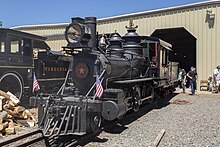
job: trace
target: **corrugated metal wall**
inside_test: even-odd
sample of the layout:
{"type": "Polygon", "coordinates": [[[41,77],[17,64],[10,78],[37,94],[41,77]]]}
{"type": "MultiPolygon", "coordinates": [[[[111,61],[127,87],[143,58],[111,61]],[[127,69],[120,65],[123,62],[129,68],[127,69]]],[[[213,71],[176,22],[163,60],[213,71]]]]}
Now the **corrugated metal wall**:
{"type": "MultiPolygon", "coordinates": [[[[215,2],[207,2],[207,4],[199,5],[192,5],[191,7],[187,7],[168,9],[165,11],[152,11],[152,13],[147,13],[134,14],[104,19],[98,20],[98,29],[99,33],[112,33],[116,31],[121,34],[124,35],[126,32],[125,26],[129,24],[129,20],[132,19],[134,20],[134,24],[138,26],[137,32],[141,35],[150,35],[157,29],[183,27],[189,32],[197,39],[196,50],[196,54],[197,58],[196,60],[197,66],[196,64],[199,80],[203,80],[207,79],[217,65],[220,65],[220,30],[220,1],[215,2]],[[210,23],[207,19],[207,11],[211,11],[211,13],[215,15],[214,18],[214,24],[213,28],[209,28],[210,23]]],[[[17,29],[19,30],[27,32],[44,36],[49,36],[47,43],[55,50],[60,50],[61,46],[65,46],[66,42],[61,34],[63,35],[66,24],[60,25],[55,25],[51,27],[34,27],[17,29]]]]}
{"type": "Polygon", "coordinates": [[[147,14],[139,16],[133,16],[125,18],[117,18],[117,20],[113,20],[109,19],[99,23],[98,28],[99,33],[110,33],[116,30],[121,34],[125,34],[126,32],[125,26],[129,24],[129,19],[133,19],[135,25],[139,25],[137,31],[140,35],[150,35],[157,29],[183,27],[194,36],[197,40],[196,49],[197,57],[196,61],[197,65],[196,64],[199,80],[206,80],[216,67],[218,65],[220,65],[220,24],[220,4],[213,4],[215,5],[202,6],[182,9],[180,10],[174,10],[166,12],[158,12],[154,14],[147,14]],[[210,11],[214,16],[214,24],[213,28],[210,28],[211,22],[207,20],[207,11],[210,11]]]}

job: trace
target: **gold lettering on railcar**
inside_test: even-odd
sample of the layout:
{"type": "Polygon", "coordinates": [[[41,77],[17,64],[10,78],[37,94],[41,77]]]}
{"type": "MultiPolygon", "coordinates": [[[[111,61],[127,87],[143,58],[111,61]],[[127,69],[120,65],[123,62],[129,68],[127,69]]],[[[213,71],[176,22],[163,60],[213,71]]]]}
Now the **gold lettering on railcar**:
{"type": "Polygon", "coordinates": [[[44,71],[47,72],[62,72],[67,71],[67,68],[63,67],[44,67],[44,71]]]}

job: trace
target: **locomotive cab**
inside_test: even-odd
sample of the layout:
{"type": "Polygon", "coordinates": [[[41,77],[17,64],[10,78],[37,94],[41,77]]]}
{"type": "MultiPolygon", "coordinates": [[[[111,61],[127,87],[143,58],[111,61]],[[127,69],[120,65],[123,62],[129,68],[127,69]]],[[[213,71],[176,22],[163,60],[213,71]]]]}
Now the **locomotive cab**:
{"type": "Polygon", "coordinates": [[[9,91],[19,98],[20,99],[21,98],[23,94],[25,94],[29,95],[32,88],[32,76],[34,68],[33,59],[33,48],[36,46],[41,45],[46,43],[44,41],[46,38],[39,36],[14,30],[10,29],[0,28],[0,83],[0,89],[6,92],[9,91]]]}

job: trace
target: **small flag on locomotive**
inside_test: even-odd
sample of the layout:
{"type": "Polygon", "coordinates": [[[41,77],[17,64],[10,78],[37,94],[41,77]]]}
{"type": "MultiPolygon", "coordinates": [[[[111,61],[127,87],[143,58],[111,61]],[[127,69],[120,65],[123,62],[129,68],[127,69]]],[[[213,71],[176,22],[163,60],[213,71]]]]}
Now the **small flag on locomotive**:
{"type": "Polygon", "coordinates": [[[40,86],[36,78],[36,77],[34,72],[33,79],[33,88],[32,92],[40,90],[40,86]]]}
{"type": "Polygon", "coordinates": [[[103,88],[99,78],[97,74],[96,79],[96,94],[95,95],[100,98],[102,96],[103,92],[103,88]]]}

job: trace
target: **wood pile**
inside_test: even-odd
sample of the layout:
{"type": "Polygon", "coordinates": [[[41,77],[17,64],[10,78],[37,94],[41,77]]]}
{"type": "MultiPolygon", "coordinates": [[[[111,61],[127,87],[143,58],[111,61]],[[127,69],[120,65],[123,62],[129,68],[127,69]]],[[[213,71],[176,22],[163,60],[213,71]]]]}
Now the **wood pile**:
{"type": "Polygon", "coordinates": [[[21,106],[19,106],[19,99],[15,97],[12,93],[8,92],[7,93],[1,90],[0,91],[0,137],[4,135],[16,134],[17,133],[25,126],[26,127],[32,127],[35,125],[36,121],[31,112],[23,107],[21,106]]]}

